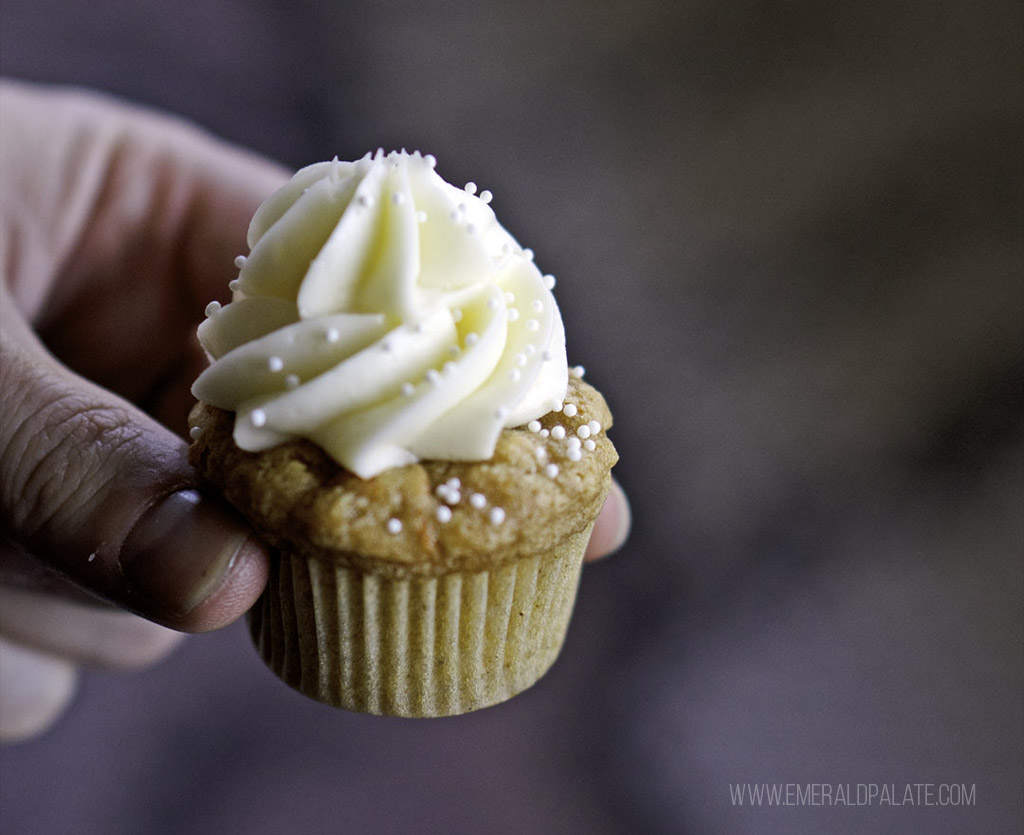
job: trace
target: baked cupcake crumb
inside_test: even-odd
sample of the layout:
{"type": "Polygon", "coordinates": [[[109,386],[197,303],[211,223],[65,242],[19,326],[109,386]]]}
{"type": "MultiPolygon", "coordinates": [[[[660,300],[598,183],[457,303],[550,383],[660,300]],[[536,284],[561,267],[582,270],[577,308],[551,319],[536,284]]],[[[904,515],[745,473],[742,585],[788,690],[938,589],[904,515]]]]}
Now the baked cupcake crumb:
{"type": "Polygon", "coordinates": [[[280,550],[321,558],[390,576],[434,575],[448,571],[487,570],[530,554],[541,553],[591,523],[605,497],[609,485],[608,472],[618,457],[605,431],[613,421],[602,395],[578,376],[570,375],[568,393],[560,408],[523,427],[503,430],[490,460],[473,462],[425,461],[386,471],[368,480],[349,473],[310,441],[295,440],[258,453],[241,451],[231,438],[234,414],[199,402],[190,417],[193,439],[189,458],[202,479],[218,489],[250,522],[263,539],[280,550]]]}

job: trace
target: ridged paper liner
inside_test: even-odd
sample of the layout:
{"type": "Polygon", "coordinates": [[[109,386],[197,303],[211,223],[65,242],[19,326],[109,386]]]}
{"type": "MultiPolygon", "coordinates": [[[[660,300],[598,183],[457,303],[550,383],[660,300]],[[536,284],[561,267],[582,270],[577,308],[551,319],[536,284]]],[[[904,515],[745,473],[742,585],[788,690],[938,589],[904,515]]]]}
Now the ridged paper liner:
{"type": "Polygon", "coordinates": [[[562,645],[575,598],[583,555],[590,530],[570,537],[554,551],[486,571],[453,573],[436,577],[388,578],[315,559],[283,554],[274,560],[269,586],[247,617],[253,640],[268,666],[289,685],[314,699],[353,711],[411,717],[443,716],[463,713],[504,701],[534,684],[554,662],[562,645]]]}

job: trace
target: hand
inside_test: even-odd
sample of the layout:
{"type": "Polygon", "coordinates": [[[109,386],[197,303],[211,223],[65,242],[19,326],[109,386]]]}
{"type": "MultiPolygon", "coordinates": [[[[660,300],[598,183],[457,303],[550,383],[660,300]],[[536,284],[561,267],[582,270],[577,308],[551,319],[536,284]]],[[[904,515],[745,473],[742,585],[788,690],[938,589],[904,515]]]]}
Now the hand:
{"type": "MultiPolygon", "coordinates": [[[[183,442],[192,381],[206,362],[193,333],[209,300],[228,301],[227,279],[254,209],[289,173],[173,119],[92,94],[0,83],[0,372],[4,376],[0,410],[0,739],[24,738],[47,728],[73,696],[78,663],[136,667],[157,661],[176,645],[182,631],[207,631],[233,622],[251,606],[267,581],[267,554],[232,511],[197,490],[183,442]]],[[[592,560],[619,547],[629,531],[629,505],[617,484],[595,529],[587,557],[592,560]]]]}
{"type": "Polygon", "coordinates": [[[3,537],[0,552],[0,738],[24,737],[40,730],[59,714],[73,693],[76,664],[139,665],[156,661],[178,642],[176,630],[203,631],[229,624],[248,609],[265,585],[268,557],[233,513],[197,491],[181,439],[190,403],[189,384],[205,362],[193,334],[206,302],[227,295],[225,280],[235,255],[243,251],[248,219],[264,197],[286,179],[288,172],[220,143],[185,124],[92,95],[6,83],[0,86],[0,266],[0,374],[0,505],[3,537]]]}

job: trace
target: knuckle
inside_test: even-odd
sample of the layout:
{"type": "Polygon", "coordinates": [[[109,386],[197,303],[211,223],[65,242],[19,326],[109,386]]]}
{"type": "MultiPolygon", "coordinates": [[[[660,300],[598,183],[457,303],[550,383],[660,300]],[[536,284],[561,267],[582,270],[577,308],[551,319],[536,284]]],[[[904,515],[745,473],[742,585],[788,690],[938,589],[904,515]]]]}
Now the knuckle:
{"type": "Polygon", "coordinates": [[[24,398],[23,407],[4,455],[4,505],[8,510],[8,522],[23,537],[31,539],[57,515],[72,516],[87,510],[114,474],[103,462],[136,439],[137,435],[125,410],[114,405],[100,403],[58,382],[34,386],[30,403],[24,398]]]}

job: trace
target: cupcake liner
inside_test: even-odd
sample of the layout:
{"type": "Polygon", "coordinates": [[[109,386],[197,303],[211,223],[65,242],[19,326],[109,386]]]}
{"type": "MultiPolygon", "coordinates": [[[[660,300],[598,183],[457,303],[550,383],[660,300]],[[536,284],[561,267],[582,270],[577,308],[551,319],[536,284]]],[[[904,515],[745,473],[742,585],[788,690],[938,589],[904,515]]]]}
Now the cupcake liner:
{"type": "Polygon", "coordinates": [[[290,686],[321,702],[359,712],[410,717],[446,716],[464,713],[504,701],[535,683],[553,663],[561,648],[576,595],[583,555],[590,528],[571,536],[550,553],[526,558],[487,571],[450,573],[434,577],[393,578],[317,559],[282,553],[274,560],[269,585],[247,617],[252,638],[266,664],[290,686]]]}

